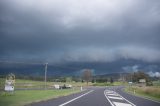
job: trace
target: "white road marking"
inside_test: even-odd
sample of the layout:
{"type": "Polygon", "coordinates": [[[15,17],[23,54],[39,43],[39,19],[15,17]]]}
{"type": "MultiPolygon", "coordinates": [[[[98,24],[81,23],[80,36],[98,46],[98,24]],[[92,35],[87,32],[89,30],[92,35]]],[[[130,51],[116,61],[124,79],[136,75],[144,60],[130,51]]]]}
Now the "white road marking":
{"type": "Polygon", "coordinates": [[[115,93],[113,91],[109,91],[107,89],[106,93],[108,94],[111,93],[115,93]]]}
{"type": "Polygon", "coordinates": [[[113,94],[115,93],[109,94],[107,93],[108,96],[120,96],[117,94],[113,94]]]}
{"type": "Polygon", "coordinates": [[[105,96],[111,105],[111,106],[115,106],[114,105],[107,96],[106,94],[106,90],[105,89],[104,94],[105,96]]]}
{"type": "Polygon", "coordinates": [[[90,90],[90,91],[77,97],[64,103],[58,106],[64,106],[70,103],[71,102],[72,102],[88,94],[94,91],[95,90],[90,90]]]}
{"type": "Polygon", "coordinates": [[[135,105],[131,102],[120,95],[118,96],[120,96],[128,102],[134,106],[137,106],[135,105]]]}
{"type": "Polygon", "coordinates": [[[108,98],[113,99],[117,99],[122,100],[124,99],[120,97],[108,96],[108,98]]]}
{"type": "Polygon", "coordinates": [[[117,106],[133,106],[130,104],[123,103],[117,102],[112,102],[117,106]]]}
{"type": "MultiPolygon", "coordinates": [[[[120,95],[116,92],[115,91],[105,90],[104,93],[105,96],[111,105],[111,106],[137,106],[135,105],[120,95]],[[123,101],[121,102],[125,102],[124,101],[128,103],[115,102],[113,101],[115,100],[109,100],[111,99],[118,99],[123,101]],[[117,93],[118,97],[115,97],[108,95],[108,92],[111,92],[113,93],[111,94],[116,95],[117,93]],[[123,104],[124,105],[122,105],[122,104],[123,104]]],[[[109,94],[110,94],[111,93],[109,93],[109,94]]]]}

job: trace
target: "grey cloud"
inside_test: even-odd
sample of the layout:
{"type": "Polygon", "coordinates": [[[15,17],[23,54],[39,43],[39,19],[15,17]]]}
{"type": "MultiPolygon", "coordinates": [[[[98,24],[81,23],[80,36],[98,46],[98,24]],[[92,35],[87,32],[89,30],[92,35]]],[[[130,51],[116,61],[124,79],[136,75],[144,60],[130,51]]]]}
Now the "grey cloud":
{"type": "Polygon", "coordinates": [[[136,63],[135,65],[131,64],[133,65],[129,64],[131,65],[122,66],[122,70],[125,72],[130,72],[128,73],[132,72],[131,73],[139,71],[143,71],[148,72],[146,73],[152,77],[158,77],[159,75],[159,71],[160,69],[159,64],[152,64],[154,63],[146,64],[147,63],[142,64],[136,63]]]}
{"type": "Polygon", "coordinates": [[[160,77],[160,72],[154,72],[151,71],[147,73],[152,77],[160,77]]]}
{"type": "Polygon", "coordinates": [[[139,71],[139,66],[138,65],[135,65],[131,66],[125,66],[121,68],[126,72],[135,72],[139,71]]]}
{"type": "Polygon", "coordinates": [[[70,61],[96,61],[111,62],[116,60],[125,58],[126,59],[132,59],[145,61],[150,62],[159,61],[160,52],[155,50],[149,50],[144,48],[138,47],[126,46],[128,47],[121,47],[117,48],[115,46],[113,50],[113,48],[104,48],[88,47],[90,48],[85,47],[84,49],[79,49],[79,48],[72,50],[74,51],[70,50],[69,52],[66,52],[65,56],[61,58],[65,58],[70,61]]]}
{"type": "Polygon", "coordinates": [[[144,0],[123,0],[121,1],[117,0],[111,1],[107,0],[90,0],[86,1],[82,0],[39,0],[38,2],[33,0],[1,0],[0,3],[1,7],[0,12],[1,13],[0,18],[0,37],[1,35],[0,44],[0,56],[19,57],[23,57],[37,59],[54,62],[69,61],[81,61],[79,62],[85,61],[89,62],[96,61],[110,62],[115,61],[122,58],[127,59],[132,59],[145,61],[150,62],[160,62],[160,35],[159,37],[160,31],[160,2],[157,0],[148,1],[144,0]]]}

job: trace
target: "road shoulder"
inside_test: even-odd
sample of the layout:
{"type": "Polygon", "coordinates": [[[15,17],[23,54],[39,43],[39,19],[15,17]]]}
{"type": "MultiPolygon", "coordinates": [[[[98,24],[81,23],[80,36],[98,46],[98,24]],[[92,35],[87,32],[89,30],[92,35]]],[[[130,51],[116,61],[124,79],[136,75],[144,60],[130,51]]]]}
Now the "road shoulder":
{"type": "Polygon", "coordinates": [[[154,99],[150,97],[139,94],[135,93],[135,94],[126,90],[125,89],[124,87],[122,90],[121,88],[122,91],[130,95],[134,96],[148,100],[155,102],[160,103],[160,101],[159,101],[156,99],[154,99]]]}

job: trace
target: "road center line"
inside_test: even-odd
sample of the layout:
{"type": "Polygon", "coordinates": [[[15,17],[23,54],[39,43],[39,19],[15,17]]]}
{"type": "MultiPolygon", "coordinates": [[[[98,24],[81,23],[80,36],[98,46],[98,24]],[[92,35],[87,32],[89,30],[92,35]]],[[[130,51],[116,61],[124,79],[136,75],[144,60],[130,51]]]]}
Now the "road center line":
{"type": "Polygon", "coordinates": [[[58,106],[64,106],[70,103],[71,102],[72,102],[88,94],[94,91],[95,90],[90,90],[90,91],[77,97],[66,102],[58,106]]]}

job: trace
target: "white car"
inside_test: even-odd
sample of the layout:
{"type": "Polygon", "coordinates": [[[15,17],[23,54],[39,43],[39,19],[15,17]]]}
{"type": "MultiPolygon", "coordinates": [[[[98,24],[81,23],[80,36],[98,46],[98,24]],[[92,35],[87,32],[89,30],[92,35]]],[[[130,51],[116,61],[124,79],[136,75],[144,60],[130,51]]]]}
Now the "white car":
{"type": "Polygon", "coordinates": [[[54,86],[55,89],[60,89],[60,85],[56,84],[54,86]]]}
{"type": "Polygon", "coordinates": [[[66,84],[66,88],[72,88],[72,85],[68,84],[67,86],[66,84]]]}

